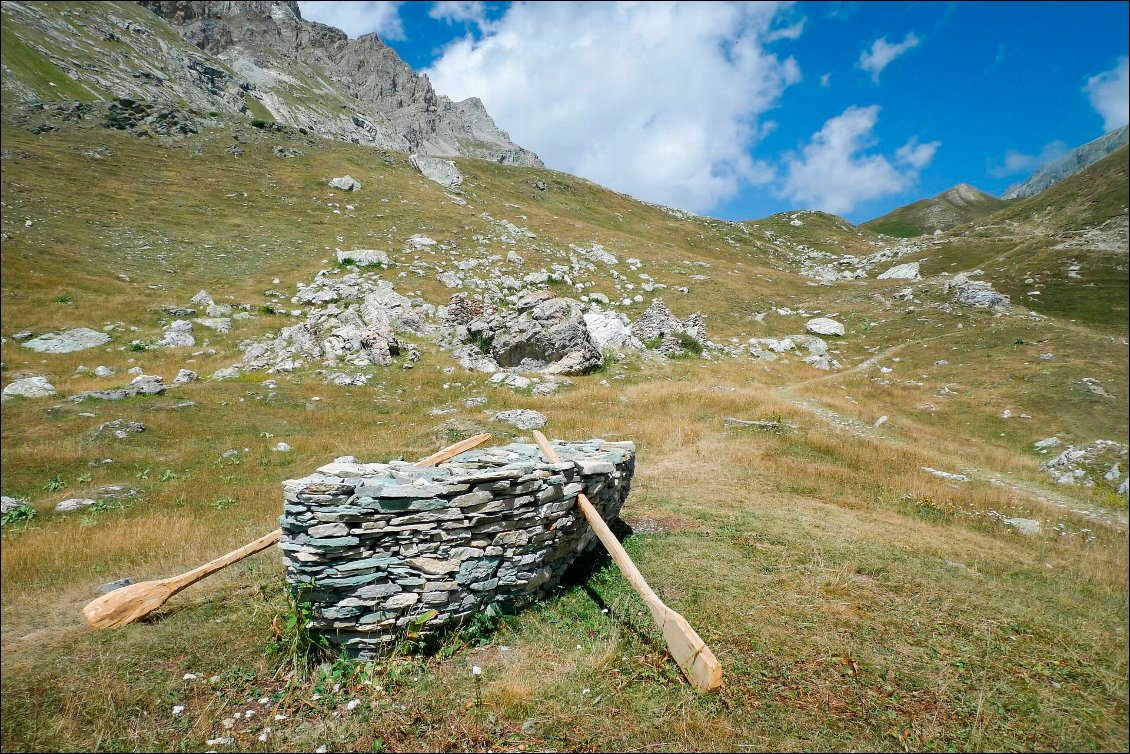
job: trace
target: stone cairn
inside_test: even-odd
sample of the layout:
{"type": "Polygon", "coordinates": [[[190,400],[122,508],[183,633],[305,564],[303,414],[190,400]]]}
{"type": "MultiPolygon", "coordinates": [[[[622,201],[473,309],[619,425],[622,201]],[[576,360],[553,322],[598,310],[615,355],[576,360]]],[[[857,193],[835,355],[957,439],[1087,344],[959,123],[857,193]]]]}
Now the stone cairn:
{"type": "Polygon", "coordinates": [[[306,477],[285,482],[281,543],[289,587],[312,605],[311,630],[358,659],[373,659],[381,648],[401,639],[409,622],[426,635],[469,619],[474,613],[496,614],[513,612],[550,592],[573,562],[600,546],[593,531],[575,505],[577,494],[583,490],[607,522],[616,518],[628,493],[635,462],[634,443],[591,440],[554,443],[562,460],[557,465],[544,462],[536,445],[520,443],[469,451],[435,468],[419,468],[404,462],[362,464],[343,456],[306,477]]]}

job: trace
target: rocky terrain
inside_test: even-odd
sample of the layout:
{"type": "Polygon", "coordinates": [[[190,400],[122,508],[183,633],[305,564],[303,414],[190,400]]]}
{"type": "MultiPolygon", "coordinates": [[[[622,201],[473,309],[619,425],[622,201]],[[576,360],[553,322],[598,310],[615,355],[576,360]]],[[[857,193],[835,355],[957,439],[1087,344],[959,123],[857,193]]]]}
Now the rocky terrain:
{"type": "Polygon", "coordinates": [[[341,30],[302,19],[297,2],[155,2],[61,5],[53,3],[15,2],[4,4],[4,24],[21,32],[10,44],[21,47],[6,58],[2,81],[7,98],[27,103],[68,93],[81,100],[119,98],[198,111],[212,117],[241,114],[302,129],[320,137],[431,156],[471,156],[507,164],[540,166],[538,156],[516,145],[495,124],[477,98],[456,102],[436,93],[426,77],[418,75],[373,33],[351,41],[341,30]]]}

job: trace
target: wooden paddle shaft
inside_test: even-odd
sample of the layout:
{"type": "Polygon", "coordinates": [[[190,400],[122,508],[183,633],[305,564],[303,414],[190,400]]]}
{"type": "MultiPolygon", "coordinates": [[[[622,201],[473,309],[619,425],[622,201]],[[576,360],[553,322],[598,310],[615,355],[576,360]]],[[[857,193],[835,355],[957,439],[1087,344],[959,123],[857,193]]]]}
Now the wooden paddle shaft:
{"type": "MultiPolygon", "coordinates": [[[[622,545],[609,528],[599,512],[583,492],[577,494],[577,505],[598,538],[602,542],[629,583],[644,601],[662,633],[674,659],[695,687],[702,692],[715,691],[721,684],[721,666],[709,648],[697,633],[679,613],[666,606],[646,581],[622,545]]],[[[548,462],[556,463],[560,461],[558,454],[542,433],[534,429],[535,440],[548,462]]]]}

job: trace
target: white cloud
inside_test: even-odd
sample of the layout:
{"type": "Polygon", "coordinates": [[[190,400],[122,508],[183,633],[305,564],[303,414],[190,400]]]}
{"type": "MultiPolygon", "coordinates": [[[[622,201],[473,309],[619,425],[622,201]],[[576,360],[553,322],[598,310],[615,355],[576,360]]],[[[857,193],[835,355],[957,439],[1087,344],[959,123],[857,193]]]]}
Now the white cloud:
{"type": "Polygon", "coordinates": [[[870,49],[862,52],[857,64],[859,68],[869,72],[874,82],[878,83],[881,72],[893,61],[911,49],[919,45],[921,41],[913,32],[909,32],[902,42],[894,44],[888,42],[886,35],[874,42],[870,49]]]}
{"type": "Polygon", "coordinates": [[[876,105],[868,107],[851,106],[841,114],[828,120],[803,148],[800,153],[787,155],[784,160],[786,171],[780,194],[810,207],[836,214],[848,213],[865,201],[899,192],[911,186],[917,180],[919,171],[929,163],[940,145],[937,141],[921,144],[914,138],[895,151],[895,165],[884,155],[864,153],[878,142],[873,134],[880,108],[876,105]]]}
{"type": "Polygon", "coordinates": [[[511,5],[499,20],[486,24],[482,39],[465,38],[452,43],[427,72],[437,91],[457,99],[476,95],[516,142],[537,152],[550,167],[576,174],[640,198],[704,212],[748,185],[768,181],[772,170],[748,156],[760,133],[759,118],[776,104],[783,89],[800,80],[800,69],[792,58],[782,59],[765,49],[768,38],[800,34],[794,19],[782,30],[780,21],[791,12],[779,4],[713,3],[532,3],[511,5]]]}
{"type": "Polygon", "coordinates": [[[830,72],[822,75],[819,80],[821,87],[826,88],[830,86],[831,74],[830,72]]]}
{"type": "Polygon", "coordinates": [[[1045,145],[1038,155],[1029,155],[1012,149],[1007,150],[1002,161],[998,164],[989,164],[988,173],[992,178],[1001,178],[1022,173],[1029,173],[1042,166],[1063,156],[1068,150],[1064,142],[1060,140],[1055,140],[1045,145]]]}
{"type": "Polygon", "coordinates": [[[895,155],[898,162],[919,171],[930,163],[941,144],[940,140],[922,144],[918,143],[917,137],[912,137],[906,144],[896,150],[895,155]]]}
{"type": "Polygon", "coordinates": [[[365,34],[375,32],[383,39],[400,40],[406,39],[400,13],[400,7],[404,2],[367,0],[362,2],[334,2],[304,1],[298,2],[303,19],[320,22],[344,30],[351,39],[365,34]]]}
{"type": "Polygon", "coordinates": [[[1114,68],[1089,78],[1084,90],[1089,96],[1093,107],[1104,118],[1104,130],[1110,131],[1130,122],[1130,70],[1128,70],[1128,57],[1122,56],[1114,68]]]}
{"type": "Polygon", "coordinates": [[[473,23],[481,26],[485,24],[485,7],[483,3],[472,0],[444,0],[439,2],[434,2],[427,13],[430,17],[450,23],[473,23]]]}

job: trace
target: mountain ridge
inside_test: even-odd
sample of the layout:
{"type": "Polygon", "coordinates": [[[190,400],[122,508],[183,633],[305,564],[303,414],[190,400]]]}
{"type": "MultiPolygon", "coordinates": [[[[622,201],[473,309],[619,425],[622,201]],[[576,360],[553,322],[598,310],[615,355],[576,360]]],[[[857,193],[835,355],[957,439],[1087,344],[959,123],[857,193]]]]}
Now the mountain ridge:
{"type": "Polygon", "coordinates": [[[965,183],[961,183],[935,196],[920,200],[896,209],[882,216],[866,222],[859,226],[878,233],[899,237],[911,237],[948,230],[992,213],[1005,206],[1006,202],[965,183]]]}
{"type": "Polygon", "coordinates": [[[1010,186],[1002,195],[1003,199],[1015,199],[1033,196],[1102,159],[1127,143],[1130,136],[1130,126],[1124,125],[1072,150],[1062,157],[1038,169],[1024,181],[1010,186]]]}
{"type": "Polygon", "coordinates": [[[374,34],[353,40],[336,28],[304,19],[294,2],[208,2],[152,2],[76,5],[36,2],[13,2],[3,4],[4,48],[2,78],[6,102],[29,105],[62,97],[83,101],[125,98],[156,101],[222,116],[240,116],[274,121],[332,139],[397,151],[440,157],[470,156],[506,164],[542,166],[539,156],[512,142],[506,132],[498,128],[477,97],[457,102],[436,93],[427,77],[416,73],[374,34]]]}

